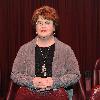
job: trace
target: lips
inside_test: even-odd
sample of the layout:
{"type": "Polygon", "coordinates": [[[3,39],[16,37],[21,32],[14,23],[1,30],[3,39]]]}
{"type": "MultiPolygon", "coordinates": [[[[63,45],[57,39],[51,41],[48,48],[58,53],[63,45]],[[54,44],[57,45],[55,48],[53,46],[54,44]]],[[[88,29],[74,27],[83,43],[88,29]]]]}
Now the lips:
{"type": "Polygon", "coordinates": [[[41,32],[46,32],[46,30],[41,30],[41,32]]]}

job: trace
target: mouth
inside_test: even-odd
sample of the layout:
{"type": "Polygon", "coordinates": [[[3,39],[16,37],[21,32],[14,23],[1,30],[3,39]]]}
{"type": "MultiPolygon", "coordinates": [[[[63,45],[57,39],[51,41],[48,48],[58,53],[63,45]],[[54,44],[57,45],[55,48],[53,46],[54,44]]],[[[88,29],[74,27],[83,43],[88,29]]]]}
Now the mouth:
{"type": "Polygon", "coordinates": [[[41,30],[41,32],[46,32],[46,30],[41,30]]]}

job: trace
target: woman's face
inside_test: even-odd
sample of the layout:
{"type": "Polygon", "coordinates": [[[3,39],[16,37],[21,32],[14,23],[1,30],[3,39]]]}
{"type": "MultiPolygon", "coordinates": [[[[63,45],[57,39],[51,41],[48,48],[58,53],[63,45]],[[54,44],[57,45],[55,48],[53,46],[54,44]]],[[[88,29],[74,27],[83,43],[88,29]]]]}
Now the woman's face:
{"type": "Polygon", "coordinates": [[[55,32],[55,28],[53,24],[53,22],[54,21],[45,19],[41,16],[40,15],[36,23],[36,31],[38,35],[38,36],[43,37],[48,37],[52,35],[53,33],[54,30],[55,32]]]}

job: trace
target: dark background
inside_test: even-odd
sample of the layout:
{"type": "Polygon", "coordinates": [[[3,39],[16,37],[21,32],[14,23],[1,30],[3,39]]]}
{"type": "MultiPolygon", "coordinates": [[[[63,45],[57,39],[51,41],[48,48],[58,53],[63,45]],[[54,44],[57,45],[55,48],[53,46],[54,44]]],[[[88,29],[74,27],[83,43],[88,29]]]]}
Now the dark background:
{"type": "Polygon", "coordinates": [[[66,43],[71,46],[74,51],[79,62],[81,74],[83,75],[85,71],[91,71],[93,70],[96,59],[99,58],[100,54],[100,28],[100,0],[0,0],[0,65],[1,77],[0,84],[1,82],[0,89],[0,94],[4,96],[5,96],[6,93],[12,67],[13,62],[18,51],[20,46],[27,42],[31,40],[35,37],[35,33],[33,33],[32,29],[31,20],[32,14],[34,10],[42,5],[48,5],[54,7],[57,11],[60,17],[60,30],[58,34],[58,39],[66,43]]]}

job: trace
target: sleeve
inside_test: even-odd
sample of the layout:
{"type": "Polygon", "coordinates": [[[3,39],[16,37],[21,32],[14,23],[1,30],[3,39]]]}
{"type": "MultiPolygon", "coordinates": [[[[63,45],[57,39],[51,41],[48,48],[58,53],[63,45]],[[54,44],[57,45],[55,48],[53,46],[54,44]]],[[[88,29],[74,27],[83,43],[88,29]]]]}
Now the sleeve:
{"type": "Polygon", "coordinates": [[[67,88],[69,86],[74,85],[77,81],[78,83],[79,78],[80,80],[81,75],[79,69],[79,67],[78,62],[72,49],[70,47],[66,49],[66,53],[65,60],[66,58],[65,62],[66,60],[65,65],[65,70],[64,74],[61,74],[60,77],[55,76],[54,78],[53,76],[54,85],[53,83],[53,88],[66,87],[67,88]]]}
{"type": "Polygon", "coordinates": [[[33,77],[31,77],[31,76],[27,74],[27,69],[26,60],[25,62],[27,53],[24,46],[22,46],[19,50],[13,64],[13,66],[11,74],[11,80],[12,78],[13,82],[19,84],[17,85],[32,87],[30,88],[34,87],[32,81],[33,77]]]}

